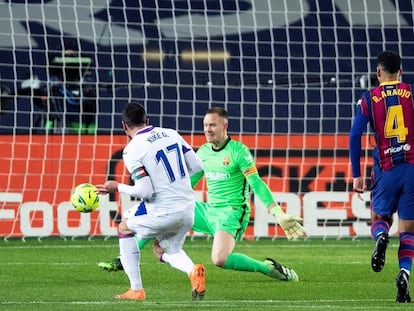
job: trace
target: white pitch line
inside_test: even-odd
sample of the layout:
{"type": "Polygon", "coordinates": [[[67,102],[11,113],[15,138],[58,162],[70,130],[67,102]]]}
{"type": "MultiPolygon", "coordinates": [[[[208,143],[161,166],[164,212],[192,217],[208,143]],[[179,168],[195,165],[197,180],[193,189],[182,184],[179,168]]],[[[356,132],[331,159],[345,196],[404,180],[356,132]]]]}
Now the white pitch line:
{"type": "MultiPolygon", "coordinates": [[[[59,249],[66,249],[71,248],[75,249],[88,248],[110,248],[119,247],[117,243],[106,245],[102,244],[102,245],[87,244],[81,245],[70,245],[71,242],[64,242],[70,244],[60,245],[20,245],[0,245],[0,249],[7,249],[5,248],[14,249],[48,249],[52,248],[59,249]]],[[[310,249],[321,248],[325,249],[328,248],[338,248],[338,244],[325,244],[327,245],[319,244],[298,244],[294,244],[295,242],[291,244],[287,245],[280,245],[276,243],[278,248],[312,248],[310,249]]],[[[258,248],[268,248],[270,245],[242,245],[236,243],[236,248],[240,249],[247,248],[245,249],[258,248]]],[[[211,245],[191,245],[192,242],[187,242],[184,246],[188,248],[211,248],[211,245]]],[[[367,247],[372,247],[369,245],[361,245],[358,244],[354,245],[342,245],[339,247],[344,248],[367,247]]],[[[399,244],[395,243],[389,243],[388,247],[399,247],[399,244]]]]}
{"type": "MultiPolygon", "coordinates": [[[[344,309],[345,310],[379,310],[396,310],[397,305],[390,306],[378,305],[373,304],[378,303],[378,299],[341,299],[335,300],[330,300],[246,300],[239,300],[235,301],[227,300],[206,300],[198,302],[180,301],[148,301],[139,302],[140,305],[145,306],[153,306],[160,307],[164,306],[173,307],[197,307],[197,309],[214,308],[225,306],[225,309],[234,308],[242,308],[248,306],[254,307],[261,306],[266,308],[273,306],[278,308],[283,307],[284,310],[289,309],[295,309],[302,308],[320,310],[344,309]],[[350,303],[359,303],[373,303],[372,306],[341,306],[337,304],[350,303]]],[[[70,302],[64,301],[33,301],[29,302],[13,301],[0,301],[0,306],[13,305],[66,305],[70,306],[81,305],[120,305],[120,301],[92,301],[88,302],[82,301],[74,301],[70,302]]],[[[387,303],[395,301],[388,298],[388,300],[381,300],[382,303],[387,302],[387,303]]]]}

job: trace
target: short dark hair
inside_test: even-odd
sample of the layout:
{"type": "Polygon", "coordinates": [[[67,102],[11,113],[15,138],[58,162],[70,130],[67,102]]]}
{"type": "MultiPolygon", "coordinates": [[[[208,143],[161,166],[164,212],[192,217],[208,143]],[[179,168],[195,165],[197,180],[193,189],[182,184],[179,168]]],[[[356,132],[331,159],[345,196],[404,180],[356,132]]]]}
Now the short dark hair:
{"type": "Polygon", "coordinates": [[[382,51],[377,57],[377,62],[378,66],[382,67],[382,70],[389,73],[396,73],[401,67],[401,58],[399,54],[397,52],[393,51],[382,51]]]}
{"type": "Polygon", "coordinates": [[[147,115],[145,109],[142,104],[141,104],[137,102],[129,102],[124,108],[122,112],[122,117],[121,115],[122,121],[123,121],[130,127],[145,124],[147,120],[147,115]]]}
{"type": "Polygon", "coordinates": [[[219,116],[223,118],[228,119],[228,114],[226,110],[224,108],[220,107],[212,107],[207,110],[206,114],[211,114],[215,113],[219,115],[219,116]]]}

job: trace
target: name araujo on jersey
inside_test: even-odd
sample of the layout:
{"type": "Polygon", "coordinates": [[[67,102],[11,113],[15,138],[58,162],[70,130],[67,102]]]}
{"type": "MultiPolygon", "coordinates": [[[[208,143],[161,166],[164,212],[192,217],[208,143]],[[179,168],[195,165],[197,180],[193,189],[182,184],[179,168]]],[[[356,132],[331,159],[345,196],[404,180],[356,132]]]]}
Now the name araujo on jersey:
{"type": "Polygon", "coordinates": [[[403,89],[391,89],[393,90],[389,90],[381,91],[381,97],[376,96],[372,96],[372,99],[376,104],[384,98],[390,96],[399,96],[404,98],[408,98],[411,96],[411,92],[409,90],[403,89]]]}

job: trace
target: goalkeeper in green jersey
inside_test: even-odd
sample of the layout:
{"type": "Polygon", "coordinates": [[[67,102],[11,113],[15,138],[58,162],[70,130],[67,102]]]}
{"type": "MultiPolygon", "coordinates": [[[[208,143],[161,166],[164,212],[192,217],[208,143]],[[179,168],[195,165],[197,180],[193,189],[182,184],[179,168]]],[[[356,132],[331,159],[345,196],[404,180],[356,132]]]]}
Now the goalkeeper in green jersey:
{"type": "MultiPolygon", "coordinates": [[[[251,210],[249,203],[249,193],[251,188],[257,197],[261,200],[283,229],[288,239],[295,239],[304,235],[305,231],[300,222],[302,218],[285,214],[274,198],[269,188],[259,176],[254,160],[247,146],[230,138],[227,132],[228,126],[228,114],[223,108],[211,108],[206,113],[204,119],[204,131],[207,142],[200,147],[197,153],[203,163],[203,170],[190,178],[193,188],[204,176],[206,181],[208,202],[196,202],[195,215],[193,230],[214,236],[211,257],[214,264],[225,269],[230,269],[242,271],[258,272],[283,281],[298,281],[298,277],[295,271],[282,265],[270,258],[260,261],[243,254],[233,252],[236,242],[242,238],[249,222],[251,210]]],[[[118,259],[110,262],[99,263],[100,268],[115,271],[122,268],[118,259]]],[[[138,241],[139,246],[143,247],[147,241],[138,241]]]]}

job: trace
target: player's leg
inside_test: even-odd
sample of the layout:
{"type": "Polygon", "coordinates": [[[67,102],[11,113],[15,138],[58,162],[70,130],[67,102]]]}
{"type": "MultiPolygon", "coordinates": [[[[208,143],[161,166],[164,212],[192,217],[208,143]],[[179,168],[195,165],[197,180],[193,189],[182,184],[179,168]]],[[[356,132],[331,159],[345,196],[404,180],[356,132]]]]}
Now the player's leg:
{"type": "Polygon", "coordinates": [[[396,302],[410,302],[411,298],[409,292],[409,280],[412,269],[414,254],[414,184],[411,179],[414,173],[414,165],[405,164],[401,169],[401,173],[403,176],[402,180],[404,189],[400,195],[398,204],[399,224],[400,235],[399,233],[400,245],[398,251],[398,259],[400,271],[396,279],[397,293],[396,302]]]}
{"type": "MultiPolygon", "coordinates": [[[[120,255],[108,261],[99,262],[98,265],[101,269],[109,272],[113,271],[114,272],[118,271],[123,270],[123,267],[120,259],[120,255]]],[[[139,250],[142,250],[144,247],[150,240],[141,240],[136,237],[135,236],[136,243],[139,250]]]]}
{"type": "Polygon", "coordinates": [[[409,291],[409,283],[410,273],[411,273],[414,254],[414,221],[410,221],[410,224],[402,225],[401,224],[408,221],[403,220],[399,222],[402,230],[399,235],[400,241],[400,245],[398,251],[399,273],[396,278],[397,294],[396,301],[400,303],[411,302],[411,299],[409,291]]]}
{"type": "Polygon", "coordinates": [[[193,223],[194,215],[185,215],[177,227],[177,216],[168,215],[164,216],[165,222],[162,226],[165,231],[158,234],[153,248],[154,254],[158,257],[161,262],[165,262],[169,264],[174,268],[179,270],[187,274],[191,282],[192,299],[195,300],[199,299],[202,300],[205,294],[205,267],[201,264],[194,264],[192,260],[183,249],[183,245],[187,234],[193,223]],[[168,217],[173,217],[175,218],[168,219],[168,217]],[[176,233],[172,235],[173,231],[176,233]]]}
{"type": "Polygon", "coordinates": [[[373,172],[371,176],[372,183],[371,192],[371,235],[375,242],[375,246],[371,258],[371,266],[374,272],[379,272],[384,268],[386,257],[386,252],[389,241],[389,231],[393,221],[393,215],[396,210],[397,203],[395,199],[398,195],[396,191],[395,181],[389,172],[383,172],[380,170],[378,165],[374,165],[373,172]]]}
{"type": "MultiPolygon", "coordinates": [[[[206,212],[206,202],[197,201],[195,205],[195,214],[194,223],[192,229],[195,231],[207,234],[213,235],[213,232],[205,216],[206,212]]],[[[122,264],[119,256],[118,256],[111,260],[99,262],[98,265],[102,270],[110,272],[112,271],[117,272],[115,271],[123,270],[122,264]]],[[[140,215],[145,214],[146,212],[145,204],[141,203],[138,207],[135,214],[140,215]]],[[[136,238],[137,245],[139,250],[142,250],[149,240],[141,240],[136,238]]],[[[124,215],[125,218],[127,216],[128,210],[124,215]]],[[[157,250],[154,248],[154,252],[157,250]]]]}
{"type": "Polygon", "coordinates": [[[212,260],[214,264],[225,269],[229,269],[239,271],[254,272],[258,272],[273,278],[284,281],[298,281],[298,277],[295,271],[280,264],[274,260],[269,258],[263,261],[255,259],[245,254],[241,253],[232,252],[235,244],[235,239],[227,232],[221,231],[217,231],[214,237],[212,252],[212,260]]]}
{"type": "Polygon", "coordinates": [[[400,219],[399,222],[400,233],[399,235],[400,243],[398,251],[399,273],[396,278],[397,294],[396,301],[402,303],[407,302],[411,302],[411,299],[409,291],[409,280],[412,269],[414,254],[414,220],[408,220],[400,219]]]}
{"type": "Polygon", "coordinates": [[[192,227],[192,231],[193,230],[200,233],[204,233],[213,236],[214,234],[214,226],[212,226],[209,220],[207,211],[208,209],[208,205],[206,202],[196,201],[195,205],[194,216],[194,222],[192,227]]]}
{"type": "Polygon", "coordinates": [[[389,236],[388,232],[392,222],[392,217],[382,216],[372,212],[372,216],[371,235],[375,242],[375,246],[371,258],[371,266],[374,272],[380,272],[383,268],[385,264],[386,254],[387,247],[389,242],[389,236]]]}
{"type": "MultiPolygon", "coordinates": [[[[158,240],[158,236],[162,236],[162,231],[171,236],[173,232],[173,225],[177,226],[177,222],[181,226],[186,226],[187,232],[191,227],[193,220],[193,214],[190,214],[190,218],[187,223],[185,219],[177,219],[177,214],[166,215],[161,218],[158,216],[145,213],[135,214],[136,208],[131,208],[123,214],[123,219],[119,226],[119,241],[121,261],[123,268],[129,279],[130,283],[130,290],[123,294],[117,296],[114,298],[123,299],[145,300],[145,293],[142,284],[140,269],[140,252],[136,242],[136,236],[143,240],[148,240],[154,238],[158,240]]],[[[162,242],[160,238],[160,246],[163,247],[162,242]]]]}
{"type": "Polygon", "coordinates": [[[247,206],[239,210],[235,210],[231,207],[229,208],[211,209],[208,214],[210,224],[216,224],[211,257],[214,264],[225,269],[238,270],[236,271],[258,272],[276,279],[286,281],[298,281],[298,277],[295,271],[281,265],[272,259],[261,261],[242,253],[234,253],[233,250],[237,240],[241,239],[247,227],[250,217],[250,213],[247,206]]]}
{"type": "MultiPolygon", "coordinates": [[[[98,265],[102,270],[108,271],[112,271],[117,272],[115,271],[123,270],[123,267],[120,259],[120,255],[111,260],[107,261],[99,262],[98,265]]],[[[124,213],[123,218],[125,219],[134,216],[144,215],[147,213],[146,208],[144,202],[142,202],[136,207],[134,207],[129,209],[124,213]]],[[[139,250],[142,250],[144,247],[149,241],[150,240],[141,240],[137,238],[136,239],[137,246],[139,250]]]]}
{"type": "Polygon", "coordinates": [[[170,264],[174,268],[183,272],[187,274],[191,283],[191,290],[192,300],[202,300],[205,295],[205,268],[203,264],[194,264],[190,257],[182,249],[177,252],[164,252],[160,246],[154,246],[160,248],[153,252],[161,255],[160,261],[170,264]]]}
{"type": "Polygon", "coordinates": [[[145,293],[143,288],[140,270],[140,253],[137,247],[135,240],[135,234],[129,230],[125,221],[122,221],[119,226],[119,244],[121,257],[121,261],[125,272],[129,279],[130,283],[130,288],[127,292],[115,296],[116,299],[141,300],[146,300],[145,293]]]}
{"type": "MultiPolygon", "coordinates": [[[[205,214],[206,212],[206,203],[204,202],[197,201],[195,205],[195,214],[194,223],[192,229],[195,231],[207,234],[214,235],[209,223],[206,220],[205,214]]],[[[99,262],[98,265],[101,269],[109,272],[113,271],[115,272],[123,269],[121,261],[119,256],[118,256],[111,260],[99,262]]],[[[137,208],[136,215],[141,215],[146,213],[145,204],[141,203],[137,208]]],[[[149,240],[141,240],[136,238],[137,245],[139,250],[142,250],[149,240]]],[[[124,217],[127,216],[125,212],[124,217]]],[[[156,250],[154,247],[154,252],[156,250]]]]}

